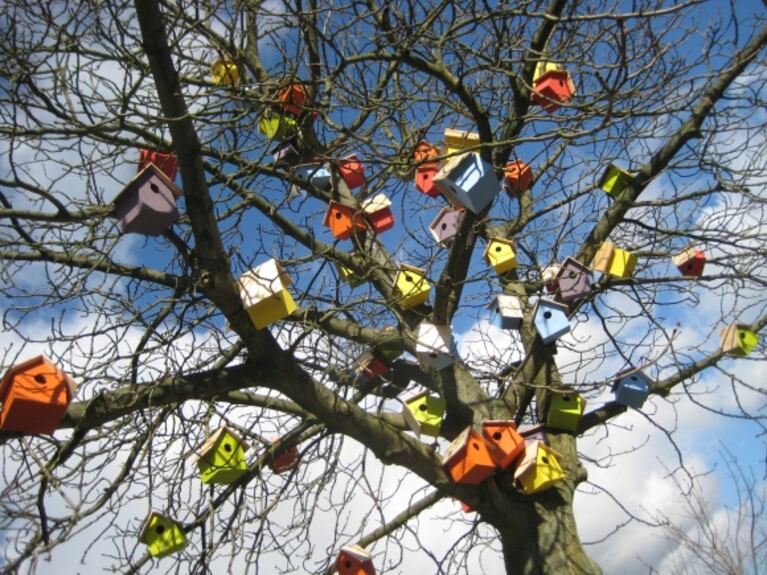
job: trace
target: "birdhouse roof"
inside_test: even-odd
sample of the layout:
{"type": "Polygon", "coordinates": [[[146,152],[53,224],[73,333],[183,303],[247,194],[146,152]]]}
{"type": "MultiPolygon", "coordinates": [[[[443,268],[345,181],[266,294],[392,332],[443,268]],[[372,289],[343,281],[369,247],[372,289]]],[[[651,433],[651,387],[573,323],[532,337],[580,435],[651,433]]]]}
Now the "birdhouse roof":
{"type": "Polygon", "coordinates": [[[419,275],[426,278],[426,273],[425,269],[405,264],[400,264],[399,269],[399,273],[408,271],[419,275]]]}
{"type": "Polygon", "coordinates": [[[562,458],[560,454],[549,446],[537,440],[525,444],[524,455],[520,459],[514,473],[514,478],[517,479],[526,473],[530,469],[536,465],[538,452],[541,449],[553,455],[558,458],[562,458]]]}
{"type": "Polygon", "coordinates": [[[184,193],[165,173],[152,163],[150,162],[131,179],[126,185],[117,195],[113,201],[113,205],[117,203],[121,197],[130,192],[138,181],[142,179],[148,172],[157,176],[171,191],[175,199],[177,199],[184,193]]]}
{"type": "Polygon", "coordinates": [[[492,310],[497,309],[501,314],[506,313],[523,313],[521,300],[518,296],[507,294],[498,294],[496,297],[487,307],[492,310]]]}
{"type": "Polygon", "coordinates": [[[331,200],[328,205],[324,219],[323,225],[328,226],[330,225],[332,215],[335,211],[339,211],[351,218],[358,211],[354,208],[331,200]]]}
{"type": "Polygon", "coordinates": [[[5,374],[0,382],[0,402],[4,401],[5,397],[10,389],[13,379],[18,375],[41,364],[43,364],[47,366],[64,380],[69,390],[70,397],[73,397],[77,389],[77,384],[73,378],[65,373],[60,369],[44,354],[39,354],[20,363],[13,365],[5,374]]]}
{"type": "Polygon", "coordinates": [[[563,313],[566,316],[569,310],[569,306],[565,304],[558,303],[551,300],[540,298],[537,303],[535,313],[537,313],[540,308],[546,308],[563,313]]]}
{"type": "Polygon", "coordinates": [[[384,193],[380,193],[363,201],[362,204],[363,211],[369,214],[372,214],[390,207],[391,206],[391,202],[384,193]]]}
{"type": "Polygon", "coordinates": [[[489,427],[510,427],[516,431],[516,423],[512,420],[487,420],[482,422],[482,428],[489,427]]]}
{"type": "Polygon", "coordinates": [[[677,266],[683,265],[685,263],[689,260],[692,259],[700,254],[702,257],[703,251],[694,247],[689,247],[678,254],[671,257],[672,263],[677,266]]]}
{"type": "Polygon", "coordinates": [[[229,434],[246,452],[249,448],[249,445],[232,429],[225,425],[223,425],[206,439],[204,443],[194,451],[198,457],[205,457],[215,451],[218,441],[223,438],[225,434],[229,434]]]}
{"type": "Polygon", "coordinates": [[[476,152],[465,152],[453,157],[446,161],[434,177],[434,180],[440,180],[449,179],[452,172],[456,170],[460,165],[463,162],[473,156],[478,155],[476,152]]]}
{"type": "Polygon", "coordinates": [[[444,128],[444,140],[446,144],[452,143],[456,143],[465,145],[478,144],[480,140],[479,134],[475,132],[458,130],[450,128],[444,128]]]}
{"type": "Polygon", "coordinates": [[[405,405],[410,406],[414,403],[424,398],[425,397],[429,396],[430,392],[430,391],[426,390],[426,391],[421,392],[405,400],[405,405]]]}
{"type": "Polygon", "coordinates": [[[371,554],[358,544],[354,544],[352,545],[348,545],[341,548],[340,552],[350,556],[355,559],[361,562],[365,562],[371,560],[371,554]]]}
{"type": "Polygon", "coordinates": [[[150,511],[149,515],[143,524],[139,536],[139,541],[144,544],[149,544],[148,538],[149,532],[150,523],[152,519],[156,517],[169,523],[176,525],[176,522],[168,516],[158,512],[154,511],[150,511]]]}
{"type": "Polygon", "coordinates": [[[653,380],[642,371],[638,368],[630,368],[617,373],[614,377],[614,382],[612,388],[614,392],[618,384],[619,380],[635,375],[647,383],[649,389],[654,384],[653,380]]]}

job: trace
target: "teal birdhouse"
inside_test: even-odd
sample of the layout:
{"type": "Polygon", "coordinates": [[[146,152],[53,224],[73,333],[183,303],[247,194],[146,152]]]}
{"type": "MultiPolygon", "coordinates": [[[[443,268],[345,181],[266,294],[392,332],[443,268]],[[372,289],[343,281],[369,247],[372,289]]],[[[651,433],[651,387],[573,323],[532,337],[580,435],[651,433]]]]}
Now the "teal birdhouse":
{"type": "Polygon", "coordinates": [[[222,426],[206,440],[196,452],[198,457],[197,462],[203,484],[229,484],[237,480],[247,469],[247,464],[245,460],[245,452],[249,447],[235,432],[226,426],[222,426]]]}
{"type": "Polygon", "coordinates": [[[547,416],[546,426],[550,428],[574,432],[577,430],[580,419],[585,410],[586,400],[581,395],[573,393],[566,393],[564,394],[555,394],[551,396],[547,416]]]}
{"type": "Polygon", "coordinates": [[[441,425],[445,412],[446,404],[445,400],[436,396],[430,396],[428,392],[423,392],[406,401],[403,410],[403,414],[407,423],[412,430],[418,435],[422,434],[435,437],[439,435],[441,425]]]}
{"type": "Polygon", "coordinates": [[[140,542],[147,545],[151,556],[157,558],[162,558],[182,549],[186,546],[186,537],[180,525],[168,517],[152,510],[145,522],[139,537],[140,542]]]}

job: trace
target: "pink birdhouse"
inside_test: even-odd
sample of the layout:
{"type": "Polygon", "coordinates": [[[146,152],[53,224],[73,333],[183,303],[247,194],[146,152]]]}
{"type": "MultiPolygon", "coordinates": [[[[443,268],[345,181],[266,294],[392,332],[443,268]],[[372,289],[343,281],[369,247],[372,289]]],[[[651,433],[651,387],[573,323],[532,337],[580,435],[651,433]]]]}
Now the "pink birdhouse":
{"type": "Polygon", "coordinates": [[[430,228],[431,233],[437,242],[443,246],[448,246],[451,242],[453,238],[457,233],[464,215],[464,209],[455,209],[451,207],[443,207],[442,209],[431,223],[430,228]]]}
{"type": "Polygon", "coordinates": [[[575,87],[569,73],[564,70],[552,70],[542,75],[536,82],[532,97],[533,102],[543,107],[547,113],[551,113],[559,108],[559,103],[568,103],[571,99],[575,92],[575,87]]]}
{"type": "Polygon", "coordinates": [[[176,206],[176,199],[183,193],[168,177],[165,173],[151,162],[142,171],[137,174],[117,196],[114,201],[115,210],[120,226],[125,233],[136,233],[152,236],[157,236],[162,234],[178,219],[179,213],[176,206]]]}
{"type": "Polygon", "coordinates": [[[558,299],[564,302],[569,302],[578,298],[587,296],[592,293],[591,284],[591,269],[572,258],[568,257],[562,265],[558,272],[556,277],[558,293],[557,294],[558,299]]]}
{"type": "Polygon", "coordinates": [[[357,159],[356,155],[353,154],[339,161],[338,166],[338,173],[350,189],[354,189],[363,186],[366,182],[363,164],[357,159]]]}
{"type": "Polygon", "coordinates": [[[140,151],[140,159],[138,169],[140,173],[148,164],[152,163],[158,168],[172,181],[176,178],[178,167],[178,161],[175,155],[171,153],[165,153],[155,150],[151,150],[142,148],[140,151]]]}

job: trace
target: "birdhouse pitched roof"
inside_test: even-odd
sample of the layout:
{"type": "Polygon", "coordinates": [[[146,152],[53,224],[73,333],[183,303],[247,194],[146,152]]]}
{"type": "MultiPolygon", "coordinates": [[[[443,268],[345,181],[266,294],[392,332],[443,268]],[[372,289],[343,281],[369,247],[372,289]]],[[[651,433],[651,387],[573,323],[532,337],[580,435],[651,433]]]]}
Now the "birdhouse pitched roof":
{"type": "Polygon", "coordinates": [[[118,194],[113,201],[113,204],[117,204],[121,198],[132,190],[137,182],[143,178],[148,173],[156,175],[171,191],[175,199],[178,199],[184,193],[165,173],[152,163],[148,163],[145,168],[138,172],[126,185],[118,194]]]}
{"type": "Polygon", "coordinates": [[[290,277],[278,261],[274,259],[270,259],[255,268],[244,273],[237,281],[241,296],[247,307],[280,292],[293,282],[290,277]]]}
{"type": "Polygon", "coordinates": [[[44,354],[39,354],[20,363],[13,365],[5,374],[0,382],[0,402],[4,401],[14,379],[18,375],[40,364],[46,365],[63,379],[69,390],[70,398],[74,396],[77,389],[77,384],[75,380],[60,369],[44,354]]]}
{"type": "Polygon", "coordinates": [[[515,479],[518,479],[537,464],[538,451],[541,449],[551,454],[556,458],[561,459],[561,455],[555,450],[537,439],[526,444],[524,454],[520,459],[515,470],[514,475],[515,479]]]}
{"type": "Polygon", "coordinates": [[[205,440],[205,442],[199,447],[194,452],[197,456],[203,458],[213,453],[219,440],[223,438],[225,434],[229,434],[242,448],[246,452],[249,448],[249,444],[242,439],[233,429],[225,425],[223,425],[205,440]]]}

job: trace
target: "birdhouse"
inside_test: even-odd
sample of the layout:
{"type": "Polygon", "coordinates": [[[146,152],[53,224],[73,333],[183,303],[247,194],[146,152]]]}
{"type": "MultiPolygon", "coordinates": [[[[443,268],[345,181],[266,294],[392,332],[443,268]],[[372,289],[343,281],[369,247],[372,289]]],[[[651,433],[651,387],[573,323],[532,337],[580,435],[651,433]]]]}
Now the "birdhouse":
{"type": "Polygon", "coordinates": [[[263,113],[259,121],[259,131],[265,135],[265,137],[271,140],[286,140],[291,138],[296,135],[298,128],[298,123],[295,117],[286,113],[281,113],[268,107],[263,113]]]}
{"type": "Polygon", "coordinates": [[[550,72],[558,71],[559,72],[564,71],[564,67],[560,64],[553,62],[544,60],[537,62],[534,72],[532,81],[534,85],[538,83],[539,79],[540,81],[544,75],[550,72]]]}
{"type": "Polygon", "coordinates": [[[572,393],[553,393],[550,398],[547,414],[546,426],[552,429],[556,429],[574,432],[577,430],[580,419],[585,410],[586,400],[580,394],[572,393]]]}
{"type": "Polygon", "coordinates": [[[604,241],[592,260],[592,268],[598,271],[608,273],[609,275],[623,279],[630,278],[634,271],[637,261],[636,255],[626,250],[620,248],[616,248],[610,241],[604,241]]]}
{"type": "Polygon", "coordinates": [[[347,239],[358,232],[366,230],[365,221],[363,215],[353,208],[334,201],[329,201],[323,224],[328,227],[335,238],[341,240],[347,239]]]}
{"type": "MultiPolygon", "coordinates": [[[[288,472],[294,469],[299,464],[299,456],[298,447],[294,445],[289,447],[281,447],[275,450],[272,456],[267,463],[272,472],[276,474],[280,474],[288,472]]],[[[276,439],[272,443],[276,443],[280,440],[276,439]]]]}
{"type": "Polygon", "coordinates": [[[227,58],[220,58],[215,60],[211,66],[211,79],[212,83],[218,86],[236,86],[240,83],[241,77],[240,72],[236,64],[231,60],[227,58]]]}
{"type": "Polygon", "coordinates": [[[608,194],[614,197],[618,197],[634,180],[633,176],[628,172],[621,169],[611,163],[604,172],[599,182],[599,187],[608,194]]]}
{"type": "Polygon", "coordinates": [[[336,561],[336,569],[339,575],[375,575],[375,571],[370,554],[358,545],[342,546],[336,561]]]}
{"type": "Polygon", "coordinates": [[[313,186],[326,191],[330,189],[332,182],[332,177],[330,172],[327,167],[320,163],[309,163],[296,166],[293,172],[294,177],[301,180],[309,181],[313,186]]]}
{"type": "Polygon", "coordinates": [[[356,155],[351,155],[338,162],[338,173],[350,189],[354,189],[365,185],[366,181],[364,170],[364,165],[357,159],[356,155]]]}
{"type": "Polygon", "coordinates": [[[552,70],[544,74],[535,82],[532,97],[533,102],[543,107],[547,113],[551,113],[558,109],[560,104],[569,102],[575,93],[575,87],[569,72],[562,70],[552,70]]]}
{"type": "Polygon", "coordinates": [[[384,194],[380,193],[362,202],[362,208],[365,213],[370,224],[377,235],[394,227],[394,217],[391,211],[391,202],[384,194]]]}
{"type": "Polygon", "coordinates": [[[519,433],[524,439],[527,444],[537,441],[547,445],[549,444],[549,439],[547,434],[545,425],[538,423],[540,424],[521,426],[518,431],[519,433]]]}
{"type": "Polygon", "coordinates": [[[559,454],[544,443],[536,441],[525,444],[524,455],[516,467],[514,476],[525,493],[531,494],[546,490],[565,477],[564,472],[558,459],[559,454]]]}
{"type": "Polygon", "coordinates": [[[556,293],[559,289],[557,277],[561,268],[561,264],[555,263],[544,268],[541,274],[545,289],[549,293],[556,293]]]}
{"type": "Polygon", "coordinates": [[[491,305],[498,310],[500,318],[500,329],[513,329],[517,330],[521,327],[523,319],[523,310],[522,303],[519,297],[513,295],[499,294],[491,305]]]}
{"type": "Polygon", "coordinates": [[[568,306],[543,299],[539,299],[534,312],[534,324],[544,344],[552,342],[570,331],[570,324],[567,316],[568,306]]]}
{"type": "Polygon", "coordinates": [[[175,202],[182,192],[158,167],[150,163],[131,180],[116,197],[114,201],[115,213],[123,233],[137,233],[150,236],[158,236],[165,232],[180,216],[175,202]]]}
{"type": "Polygon", "coordinates": [[[484,260],[491,265],[497,274],[502,275],[516,268],[516,255],[514,247],[514,241],[499,237],[490,238],[488,243],[484,252],[484,260]]]}
{"type": "Polygon", "coordinates": [[[684,276],[699,277],[702,275],[706,261],[706,256],[702,250],[692,248],[688,248],[679,254],[672,257],[672,262],[684,276]]]}
{"type": "Polygon", "coordinates": [[[558,297],[561,301],[568,302],[592,294],[591,283],[592,279],[591,274],[591,269],[572,258],[568,257],[562,265],[556,277],[557,281],[557,291],[558,297]]]}
{"type": "Polygon", "coordinates": [[[615,247],[610,241],[604,241],[600,246],[593,258],[591,264],[591,268],[600,272],[607,273],[610,267],[614,255],[615,247]]]}
{"type": "Polygon", "coordinates": [[[452,204],[463,206],[477,215],[490,204],[500,190],[497,179],[491,165],[483,160],[477,152],[468,152],[452,158],[443,166],[434,178],[433,183],[452,204]]]}
{"type": "Polygon", "coordinates": [[[37,355],[11,367],[0,381],[0,429],[15,431],[27,434],[43,434],[52,435],[58,426],[76,392],[77,386],[74,380],[55,365],[44,355],[37,355]]]}
{"type": "Polygon", "coordinates": [[[438,325],[426,322],[422,322],[419,326],[416,344],[416,354],[419,360],[437,370],[444,369],[454,362],[453,351],[454,353],[452,333],[450,326],[438,325]]]}
{"type": "Polygon", "coordinates": [[[367,382],[387,373],[391,370],[391,366],[388,360],[379,354],[372,351],[366,351],[353,361],[353,368],[358,377],[367,382]]]}
{"type": "Polygon", "coordinates": [[[492,420],[482,422],[482,435],[489,449],[490,456],[497,467],[505,469],[524,454],[525,447],[525,442],[523,437],[517,432],[515,421],[504,421],[492,420]]]}
{"type": "Polygon", "coordinates": [[[198,467],[201,475],[201,479],[204,484],[229,484],[237,480],[248,468],[245,458],[245,452],[248,448],[248,444],[241,439],[233,430],[226,426],[222,426],[214,433],[196,450],[198,467]]]}
{"type": "Polygon", "coordinates": [[[418,435],[425,435],[435,437],[439,435],[442,421],[444,417],[446,406],[445,400],[436,396],[430,396],[428,391],[416,395],[406,401],[403,410],[403,415],[408,426],[418,435]]]}
{"type": "Polygon", "coordinates": [[[395,295],[399,304],[405,308],[410,308],[425,303],[428,299],[431,288],[430,284],[426,278],[426,273],[423,269],[402,264],[395,279],[395,295]]]}
{"type": "Polygon", "coordinates": [[[482,437],[470,425],[451,443],[442,459],[442,467],[454,482],[465,484],[478,484],[494,473],[496,466],[490,454],[488,447],[482,437]]]}
{"type": "Polygon", "coordinates": [[[298,308],[286,287],[291,283],[291,279],[278,262],[273,258],[242,275],[237,282],[243,304],[256,328],[261,329],[289,315],[298,308]]]}
{"type": "Polygon", "coordinates": [[[175,155],[171,153],[165,153],[155,150],[151,150],[142,148],[140,151],[140,157],[138,171],[139,172],[146,168],[149,163],[153,164],[163,172],[167,176],[169,180],[174,181],[176,177],[178,169],[178,161],[175,155]]]}
{"type": "Polygon", "coordinates": [[[510,195],[514,195],[527,189],[532,182],[533,174],[530,167],[520,160],[507,163],[504,169],[505,175],[503,184],[506,192],[510,195]]]}
{"type": "Polygon", "coordinates": [[[180,525],[168,517],[155,511],[151,511],[143,527],[138,540],[149,547],[149,552],[152,557],[158,558],[162,558],[182,549],[186,546],[186,537],[180,525]]]}
{"type": "Polygon", "coordinates": [[[458,232],[465,213],[463,209],[446,206],[442,208],[438,214],[430,224],[430,231],[437,243],[445,247],[449,246],[453,238],[458,232]]]}
{"type": "Polygon", "coordinates": [[[431,162],[440,155],[439,148],[425,141],[421,141],[416,147],[413,154],[413,158],[415,162],[421,164],[425,162],[431,162]]]}
{"type": "Polygon", "coordinates": [[[349,284],[352,288],[356,287],[360,285],[366,281],[365,277],[360,275],[355,271],[350,268],[348,268],[337,262],[336,263],[336,268],[342,280],[349,284]]]}
{"type": "Polygon", "coordinates": [[[649,395],[653,385],[653,381],[641,371],[637,369],[632,369],[616,374],[613,390],[615,394],[615,401],[620,404],[637,409],[640,409],[649,395]]]}
{"type": "Polygon", "coordinates": [[[415,180],[415,184],[418,190],[430,197],[436,197],[440,195],[440,191],[434,184],[434,179],[439,171],[439,166],[435,163],[428,163],[420,166],[416,169],[415,180]]]}
{"type": "Polygon", "coordinates": [[[721,342],[722,352],[734,356],[745,356],[749,354],[759,342],[759,338],[757,334],[751,330],[746,325],[740,324],[732,324],[721,330],[721,342]]]}
{"type": "Polygon", "coordinates": [[[450,155],[461,151],[469,147],[476,146],[480,144],[480,138],[478,133],[447,128],[444,131],[445,154],[450,155]]]}
{"type": "Polygon", "coordinates": [[[275,166],[291,165],[298,161],[301,154],[296,139],[294,138],[283,142],[278,143],[270,152],[272,155],[275,166]]]}
{"type": "Polygon", "coordinates": [[[308,95],[304,86],[299,83],[292,83],[280,92],[277,99],[279,108],[295,116],[300,116],[307,102],[308,95]]]}

